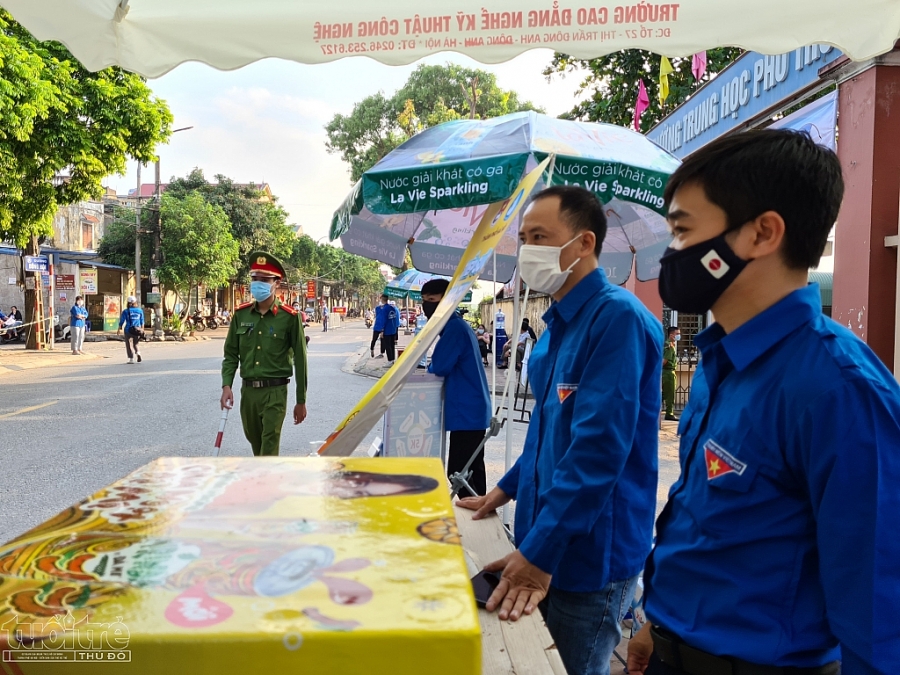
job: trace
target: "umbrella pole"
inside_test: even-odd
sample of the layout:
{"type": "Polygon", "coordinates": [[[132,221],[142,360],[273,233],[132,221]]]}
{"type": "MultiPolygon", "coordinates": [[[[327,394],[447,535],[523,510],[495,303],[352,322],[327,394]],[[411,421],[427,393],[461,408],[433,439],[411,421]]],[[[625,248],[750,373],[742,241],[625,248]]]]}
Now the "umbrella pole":
{"type": "MultiPolygon", "coordinates": [[[[505,473],[509,471],[512,463],[512,434],[514,406],[510,404],[512,392],[510,377],[516,378],[515,363],[515,348],[510,346],[510,360],[513,364],[511,369],[507,363],[507,385],[505,389],[504,400],[507,408],[505,460],[505,473]]],[[[519,325],[519,272],[517,264],[513,278],[513,285],[514,291],[513,302],[512,323],[515,340],[519,336],[514,331],[515,326],[519,325]]],[[[502,511],[502,523],[509,528],[509,505],[505,504],[502,511]]]]}
{"type": "Polygon", "coordinates": [[[492,367],[491,398],[491,409],[496,411],[496,394],[497,372],[496,364],[497,360],[496,348],[497,340],[497,329],[495,324],[497,304],[496,297],[497,293],[496,288],[497,269],[496,264],[496,248],[493,252],[493,275],[492,279],[494,287],[494,292],[492,300],[492,312],[491,316],[495,319],[491,322],[493,335],[492,342],[492,348],[493,352],[492,367]]]}

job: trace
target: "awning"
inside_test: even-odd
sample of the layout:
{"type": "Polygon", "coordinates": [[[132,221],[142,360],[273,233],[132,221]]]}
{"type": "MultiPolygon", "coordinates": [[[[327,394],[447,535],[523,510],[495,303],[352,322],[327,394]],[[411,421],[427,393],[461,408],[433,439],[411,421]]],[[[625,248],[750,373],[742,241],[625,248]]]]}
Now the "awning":
{"type": "Polygon", "coordinates": [[[820,296],[823,307],[832,307],[833,283],[833,273],[811,271],[808,274],[808,283],[818,283],[820,288],[820,296]]]}

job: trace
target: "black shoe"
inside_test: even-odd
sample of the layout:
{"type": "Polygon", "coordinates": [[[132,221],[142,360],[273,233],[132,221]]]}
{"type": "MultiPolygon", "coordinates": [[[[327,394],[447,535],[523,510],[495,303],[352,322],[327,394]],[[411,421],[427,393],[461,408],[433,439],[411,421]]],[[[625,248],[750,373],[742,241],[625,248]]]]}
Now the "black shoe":
{"type": "Polygon", "coordinates": [[[679,421],[678,418],[673,415],[666,414],[664,418],[665,421],[679,421]]]}
{"type": "Polygon", "coordinates": [[[139,363],[143,362],[142,361],[142,356],[139,354],[136,355],[137,361],[139,363]]]}

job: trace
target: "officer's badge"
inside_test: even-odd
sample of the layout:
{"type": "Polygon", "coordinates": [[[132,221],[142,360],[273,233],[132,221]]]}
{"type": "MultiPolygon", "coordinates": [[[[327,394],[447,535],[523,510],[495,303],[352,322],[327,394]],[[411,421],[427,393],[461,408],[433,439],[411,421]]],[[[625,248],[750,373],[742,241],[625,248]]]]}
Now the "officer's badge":
{"type": "Polygon", "coordinates": [[[708,479],[709,481],[732,472],[738,475],[742,475],[745,470],[747,465],[736,458],[719,445],[714,440],[710,439],[703,445],[708,479]]]}
{"type": "Polygon", "coordinates": [[[560,404],[564,403],[569,396],[576,392],[578,388],[578,384],[564,383],[559,383],[557,386],[557,391],[560,404]]]}
{"type": "Polygon", "coordinates": [[[257,259],[256,263],[260,265],[264,265],[268,262],[265,256],[259,256],[257,259]]]}

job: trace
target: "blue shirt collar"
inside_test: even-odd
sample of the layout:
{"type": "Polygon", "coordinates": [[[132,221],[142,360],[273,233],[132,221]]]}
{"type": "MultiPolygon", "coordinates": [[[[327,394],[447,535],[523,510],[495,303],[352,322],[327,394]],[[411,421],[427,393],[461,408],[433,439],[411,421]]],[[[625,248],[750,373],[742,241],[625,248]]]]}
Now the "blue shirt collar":
{"type": "Polygon", "coordinates": [[[552,303],[550,307],[542,317],[546,324],[555,316],[559,316],[566,323],[570,322],[578,313],[588,300],[605,291],[610,285],[602,267],[598,267],[595,271],[591,272],[570,290],[561,301],[552,303]]]}
{"type": "Polygon", "coordinates": [[[717,343],[721,344],[736,370],[740,371],[746,368],[784,338],[801,326],[811,321],[821,313],[821,298],[818,284],[811,284],[806,287],[795,291],[728,334],[716,323],[696,336],[694,342],[704,355],[717,343]]]}

